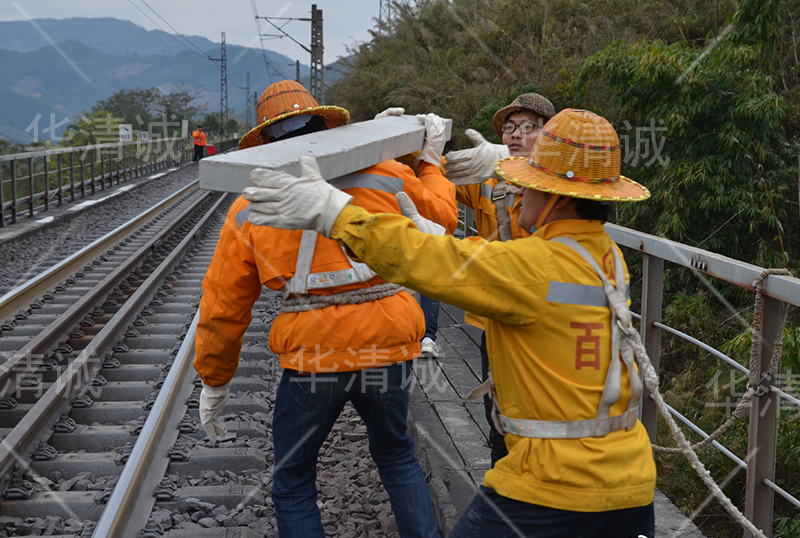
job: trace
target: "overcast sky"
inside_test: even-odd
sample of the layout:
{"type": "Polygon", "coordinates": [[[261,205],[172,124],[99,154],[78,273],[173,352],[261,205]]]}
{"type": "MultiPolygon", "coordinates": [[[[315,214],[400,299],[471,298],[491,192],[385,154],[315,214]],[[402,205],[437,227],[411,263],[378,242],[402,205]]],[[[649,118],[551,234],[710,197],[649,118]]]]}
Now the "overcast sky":
{"type": "MultiPolygon", "coordinates": [[[[215,42],[220,42],[221,32],[226,32],[226,43],[259,48],[260,41],[252,6],[254,2],[259,17],[310,18],[312,1],[226,0],[20,0],[13,1],[0,0],[0,20],[26,20],[25,14],[31,18],[112,17],[130,21],[149,30],[159,29],[174,33],[165,20],[181,34],[203,36],[215,42]]],[[[345,47],[369,40],[368,30],[373,29],[379,14],[380,0],[316,0],[316,6],[323,11],[324,62],[329,63],[346,53],[345,47]]],[[[309,64],[309,54],[289,38],[263,40],[264,47],[284,54],[305,64],[309,64]]],[[[282,28],[307,48],[310,43],[310,22],[292,21],[282,28]]],[[[262,33],[272,34],[280,33],[265,21],[260,19],[262,33]]],[[[287,21],[273,21],[280,26],[287,21]]]]}

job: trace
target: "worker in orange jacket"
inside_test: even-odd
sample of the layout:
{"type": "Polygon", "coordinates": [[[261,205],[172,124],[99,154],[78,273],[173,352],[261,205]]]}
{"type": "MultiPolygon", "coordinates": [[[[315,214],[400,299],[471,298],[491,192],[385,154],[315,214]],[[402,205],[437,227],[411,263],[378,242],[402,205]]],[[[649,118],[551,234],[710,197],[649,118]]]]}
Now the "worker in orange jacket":
{"type": "Polygon", "coordinates": [[[193,133],[194,154],[193,161],[198,161],[202,159],[204,155],[204,151],[206,144],[206,137],[203,126],[201,124],[193,133]]]}
{"type": "MultiPolygon", "coordinates": [[[[456,199],[474,211],[478,236],[489,241],[506,241],[529,236],[527,231],[521,229],[518,222],[522,204],[522,189],[495,174],[494,167],[497,161],[511,156],[522,157],[528,156],[543,127],[556,113],[551,102],[543,96],[535,93],[525,93],[515,98],[512,103],[497,110],[493,118],[493,129],[504,144],[491,144],[477,131],[470,129],[465,133],[472,141],[476,147],[450,152],[445,157],[446,177],[456,184],[456,199]]],[[[503,435],[498,432],[491,418],[492,403],[489,397],[484,396],[484,409],[488,425],[492,467],[508,453],[503,435]]],[[[482,332],[480,345],[482,380],[489,379],[489,357],[485,332],[482,332]]],[[[486,321],[482,318],[467,311],[464,322],[483,330],[486,321]]]]}
{"type": "MultiPolygon", "coordinates": [[[[251,310],[263,287],[283,291],[282,310],[270,327],[269,344],[284,370],[277,390],[273,421],[274,467],[272,493],[280,536],[324,537],[315,482],[317,454],[347,400],[351,402],[367,424],[371,452],[392,505],[401,537],[438,537],[430,495],[407,428],[411,360],[420,353],[419,342],[424,332],[423,315],[412,296],[401,287],[389,283],[363,265],[351,261],[337,243],[314,232],[255,226],[248,221],[249,203],[241,196],[231,207],[203,285],[194,365],[204,384],[199,415],[211,440],[227,433],[218,417],[225,403],[239,360],[243,335],[251,320],[251,310]]],[[[426,144],[418,159],[419,178],[409,167],[391,160],[331,181],[341,195],[348,194],[373,211],[396,213],[416,211],[452,232],[457,222],[454,187],[438,169],[445,140],[443,120],[434,114],[421,117],[426,125],[426,144]]],[[[319,105],[303,86],[290,80],[270,85],[261,96],[257,110],[261,124],[242,137],[240,149],[342,126],[350,119],[345,108],[319,105]]]]}

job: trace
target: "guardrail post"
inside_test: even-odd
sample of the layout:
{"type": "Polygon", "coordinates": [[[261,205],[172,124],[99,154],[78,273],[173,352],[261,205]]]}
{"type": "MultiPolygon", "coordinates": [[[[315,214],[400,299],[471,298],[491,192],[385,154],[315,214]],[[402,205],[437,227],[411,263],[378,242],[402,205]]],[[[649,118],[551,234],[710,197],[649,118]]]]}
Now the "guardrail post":
{"type": "MultiPolygon", "coordinates": [[[[663,297],[663,277],[664,259],[643,253],[643,275],[641,317],[641,333],[646,351],[656,371],[659,372],[660,356],[660,342],[661,330],[652,322],[661,322],[663,297]]],[[[641,418],[652,443],[656,443],[658,409],[655,403],[650,397],[650,391],[645,387],[643,392],[641,418]]]]}
{"type": "Polygon", "coordinates": [[[10,160],[11,182],[12,186],[11,191],[12,198],[11,215],[11,223],[14,224],[17,222],[17,189],[16,166],[16,160],[10,160]]]}
{"type": "Polygon", "coordinates": [[[5,202],[3,180],[3,163],[0,163],[0,228],[5,227],[5,202]]]}
{"type": "Polygon", "coordinates": [[[95,172],[94,174],[95,167],[96,153],[96,149],[92,149],[91,152],[90,163],[91,185],[91,194],[94,195],[96,191],[95,178],[95,172]]]}
{"type": "MultiPolygon", "coordinates": [[[[777,443],[777,431],[780,402],[779,395],[768,391],[765,395],[754,397],[751,404],[747,465],[747,476],[745,502],[745,516],[768,537],[772,536],[774,491],[763,483],[764,478],[774,481],[777,443]]],[[[762,306],[761,329],[762,336],[758,359],[759,379],[768,369],[775,347],[775,342],[778,337],[783,337],[779,333],[783,311],[783,302],[764,295],[762,306]]],[[[744,538],[750,538],[751,534],[745,530],[744,538]]],[[[780,363],[777,372],[780,373],[780,363]]]]}
{"type": "Polygon", "coordinates": [[[45,210],[49,210],[49,201],[50,187],[49,182],[50,178],[49,159],[49,155],[43,157],[43,166],[44,188],[44,204],[45,210]]]}
{"type": "Polygon", "coordinates": [[[34,216],[34,176],[34,170],[33,157],[29,157],[28,160],[29,173],[28,180],[29,190],[28,194],[29,216],[32,217],[34,216]]]}
{"type": "Polygon", "coordinates": [[[60,206],[63,202],[63,186],[62,163],[62,154],[58,153],[56,156],[57,166],[57,185],[58,189],[57,191],[58,205],[60,206]]]}

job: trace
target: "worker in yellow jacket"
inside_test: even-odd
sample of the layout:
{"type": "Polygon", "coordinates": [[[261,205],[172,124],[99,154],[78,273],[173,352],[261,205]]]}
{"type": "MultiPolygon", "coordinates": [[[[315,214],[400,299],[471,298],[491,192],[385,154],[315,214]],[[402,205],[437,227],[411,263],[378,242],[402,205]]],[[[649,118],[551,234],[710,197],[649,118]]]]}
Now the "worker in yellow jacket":
{"type": "MultiPolygon", "coordinates": [[[[204,279],[194,365],[204,383],[199,405],[201,421],[212,442],[227,431],[218,417],[228,398],[231,382],[238,366],[243,335],[251,320],[251,311],[264,286],[282,291],[281,312],[272,323],[269,335],[269,348],[278,355],[283,371],[276,395],[272,430],[275,462],[272,491],[279,536],[325,538],[317,503],[316,464],[319,450],[345,404],[350,401],[366,423],[371,453],[390,498],[401,538],[438,538],[437,525],[424,475],[406,428],[412,358],[419,355],[424,326],[423,314],[414,299],[403,287],[387,282],[363,264],[351,261],[337,243],[312,231],[286,230],[254,225],[248,221],[251,204],[240,196],[229,210],[215,253],[204,279]]],[[[419,118],[426,124],[426,143],[417,161],[419,178],[408,166],[390,160],[329,182],[334,195],[352,197],[360,205],[374,212],[420,214],[441,224],[441,231],[455,229],[457,218],[453,186],[438,169],[445,140],[443,120],[434,114],[419,118]]],[[[280,81],[266,88],[259,101],[258,116],[262,123],[241,138],[240,150],[344,125],[350,116],[344,108],[319,105],[304,87],[293,81],[280,81]]],[[[318,203],[312,189],[305,198],[311,205],[300,213],[313,214],[318,203]]],[[[393,109],[392,114],[401,114],[403,109],[393,109]]]]}
{"type": "MultiPolygon", "coordinates": [[[[477,131],[469,128],[465,134],[472,140],[474,148],[449,152],[445,157],[446,177],[456,185],[456,200],[473,209],[478,235],[488,241],[505,241],[530,236],[527,231],[521,229],[518,223],[522,201],[522,189],[495,174],[494,166],[497,161],[512,156],[524,157],[529,154],[544,124],[556,114],[551,102],[543,96],[535,93],[526,93],[518,96],[508,105],[498,109],[493,118],[493,129],[503,144],[491,144],[477,131]]],[[[508,453],[504,438],[496,429],[491,418],[492,402],[487,394],[483,399],[485,414],[489,427],[489,439],[491,463],[492,467],[508,453]]],[[[482,380],[489,379],[489,362],[484,319],[466,311],[465,322],[482,330],[480,345],[482,380]]]]}
{"type": "Polygon", "coordinates": [[[637,415],[642,387],[631,353],[619,353],[618,311],[627,309],[628,272],[619,249],[602,227],[611,202],[633,202],[649,198],[648,189],[621,175],[619,138],[608,121],[588,111],[566,109],[545,125],[529,157],[504,159],[495,166],[500,177],[524,188],[519,225],[533,236],[503,243],[424,234],[429,224],[422,219],[410,220],[395,214],[374,214],[353,204],[348,196],[331,196],[329,186],[308,167],[301,180],[281,172],[260,171],[244,195],[252,201],[250,220],[255,224],[289,228],[313,228],[339,242],[358,260],[367,264],[386,279],[485,317],[498,429],[505,432],[509,453],[485,474],[481,490],[450,535],[456,538],[502,536],[600,538],[654,536],[653,498],[656,475],[650,440],[637,415]],[[327,227],[319,226],[319,215],[298,214],[297,208],[307,207],[309,192],[315,192],[319,214],[326,214],[327,227]]]}

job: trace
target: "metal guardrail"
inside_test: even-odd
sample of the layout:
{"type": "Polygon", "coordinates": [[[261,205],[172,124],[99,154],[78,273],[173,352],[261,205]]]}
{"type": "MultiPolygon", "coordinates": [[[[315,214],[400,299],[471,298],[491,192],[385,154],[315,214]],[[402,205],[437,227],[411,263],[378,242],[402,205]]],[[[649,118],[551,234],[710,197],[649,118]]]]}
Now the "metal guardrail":
{"type": "MultiPolygon", "coordinates": [[[[177,138],[155,138],[147,142],[109,143],[78,147],[60,148],[0,156],[0,208],[2,212],[0,227],[15,224],[21,216],[32,217],[39,212],[94,194],[98,190],[104,190],[124,181],[146,175],[171,165],[193,159],[193,146],[191,139],[177,138]]],[[[214,145],[219,153],[237,145],[238,139],[219,141],[214,145]]]]}
{"type": "MultiPolygon", "coordinates": [[[[706,345],[661,323],[662,309],[664,261],[667,261],[690,269],[700,276],[711,276],[749,290],[755,290],[755,280],[763,273],[763,268],[706,251],[611,224],[606,224],[606,229],[613,240],[619,245],[639,251],[643,256],[643,273],[641,319],[641,331],[645,347],[655,368],[659,367],[661,330],[667,331],[703,347],[719,358],[741,370],[741,365],[706,345]]],[[[775,492],[794,505],[800,507],[800,501],[774,483],[777,448],[779,412],[781,398],[796,405],[800,402],[776,387],[771,387],[767,393],[751,401],[747,462],[734,458],[737,465],[746,464],[745,517],[769,536],[772,534],[774,498],[775,492]]],[[[758,379],[767,371],[780,333],[782,316],[785,305],[800,306],[800,279],[772,274],[765,280],[761,324],[762,339],[758,353],[758,379]]],[[[651,438],[655,440],[657,409],[646,390],[642,406],[642,420],[651,438]]],[[[725,447],[714,445],[718,450],[725,447]]]]}
{"type": "MultiPolygon", "coordinates": [[[[703,250],[612,224],[606,224],[606,230],[617,244],[640,252],[643,257],[643,276],[641,306],[641,331],[643,342],[654,367],[658,370],[662,330],[684,339],[702,348],[744,374],[750,371],[734,360],[710,346],[662,323],[664,265],[666,261],[691,269],[701,276],[714,277],[754,292],[756,279],[762,274],[763,268],[703,250]]],[[[775,472],[779,414],[781,399],[799,407],[800,400],[774,386],[770,386],[767,394],[753,399],[750,415],[747,461],[742,460],[715,440],[712,445],[740,466],[746,469],[745,517],[768,535],[772,536],[774,499],[776,493],[794,506],[800,507],[800,500],[775,484],[775,472]]],[[[800,279],[785,276],[771,275],[764,281],[761,327],[762,338],[758,357],[759,379],[767,371],[780,330],[783,310],[786,305],[800,306],[800,279]]],[[[641,419],[651,439],[656,440],[657,411],[655,403],[646,388],[643,397],[641,419]]],[[[474,213],[460,204],[458,234],[474,235],[474,213]]],[[[709,435],[671,407],[671,412],[704,439],[709,435]]]]}

